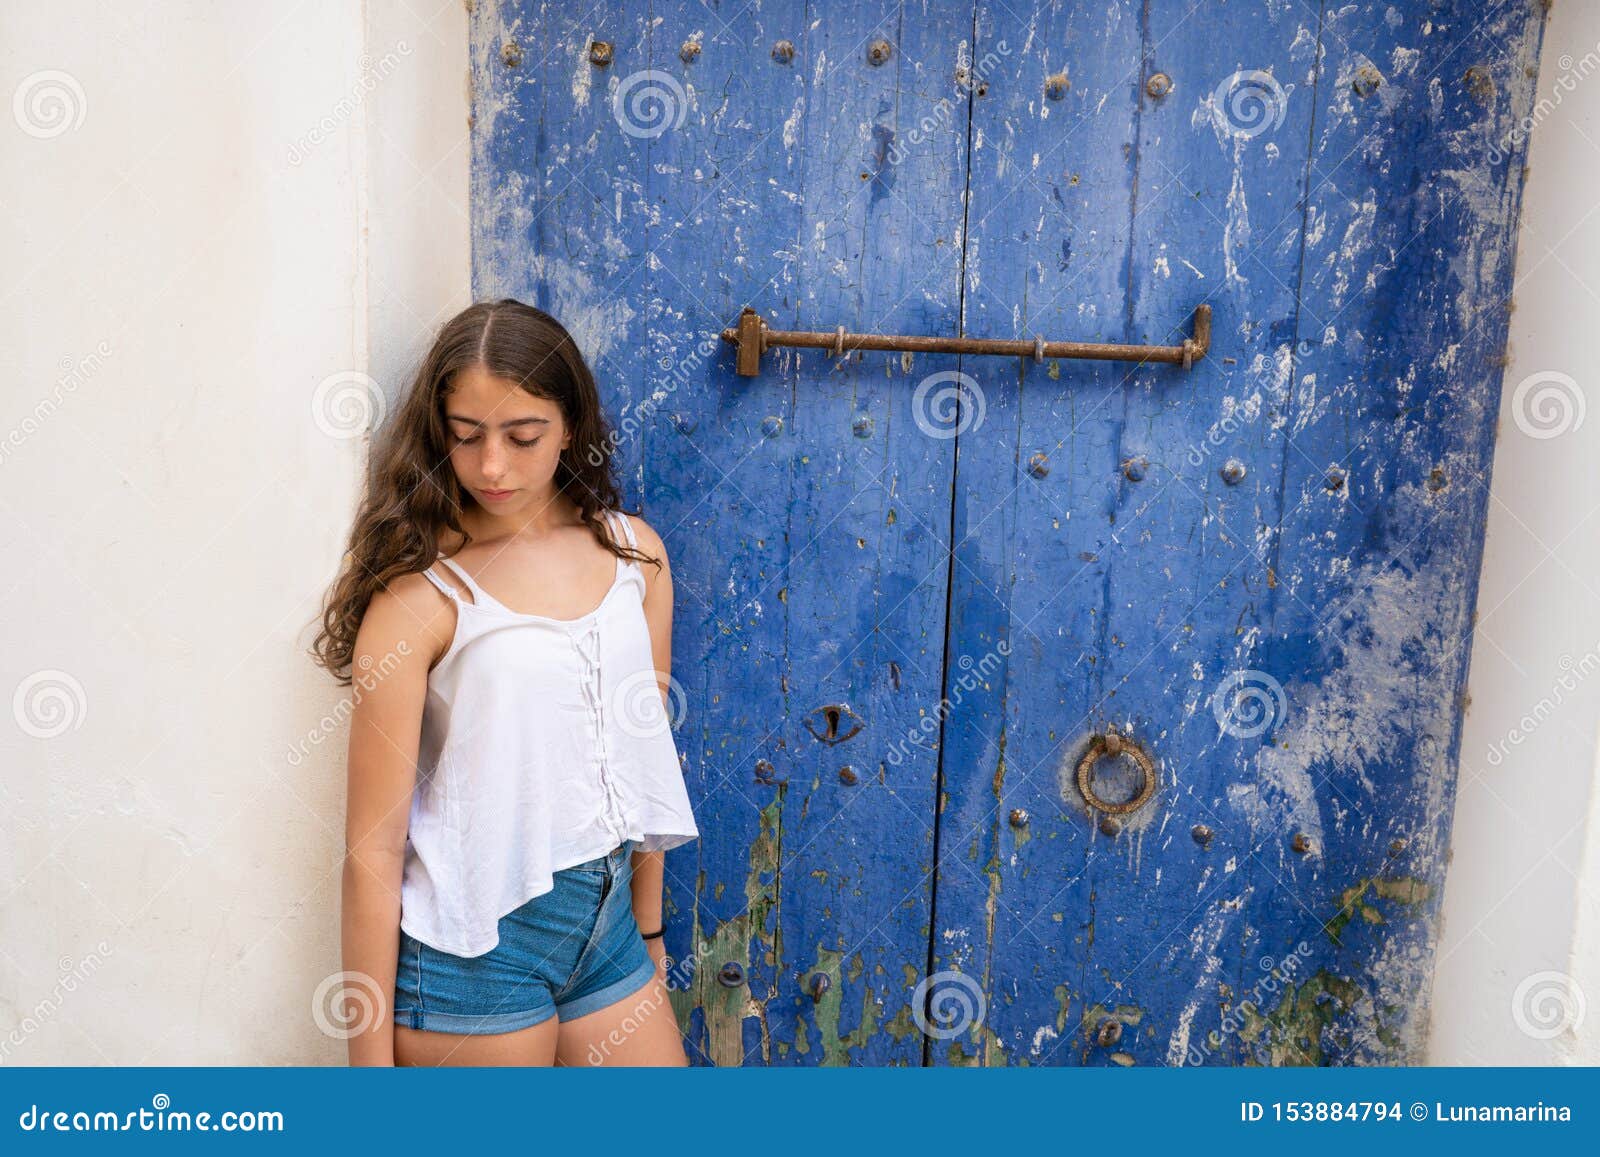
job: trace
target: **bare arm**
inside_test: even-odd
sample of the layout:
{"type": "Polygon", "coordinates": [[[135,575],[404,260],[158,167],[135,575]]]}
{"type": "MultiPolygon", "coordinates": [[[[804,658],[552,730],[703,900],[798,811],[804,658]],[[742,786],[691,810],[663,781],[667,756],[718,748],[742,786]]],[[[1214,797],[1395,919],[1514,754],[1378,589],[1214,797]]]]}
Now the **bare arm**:
{"type": "Polygon", "coordinates": [[[354,1066],[388,1066],[394,1064],[394,988],[399,943],[400,885],[429,666],[447,645],[455,610],[419,575],[403,578],[373,598],[358,633],[353,666],[355,700],[349,744],[346,834],[342,889],[341,933],[344,971],[355,974],[342,990],[352,995],[347,1026],[362,1029],[348,1039],[349,1062],[354,1066]]]}
{"type": "MultiPolygon", "coordinates": [[[[656,532],[641,519],[631,518],[640,549],[661,561],[659,566],[641,564],[647,582],[644,609],[650,635],[653,660],[658,682],[667,710],[671,712],[670,683],[673,596],[671,576],[664,544],[656,532]]],[[[633,911],[642,932],[653,932],[662,926],[662,892],[664,872],[664,852],[636,852],[633,857],[632,899],[633,911]]],[[[646,941],[659,972],[664,971],[665,952],[663,939],[657,938],[646,941]]]]}

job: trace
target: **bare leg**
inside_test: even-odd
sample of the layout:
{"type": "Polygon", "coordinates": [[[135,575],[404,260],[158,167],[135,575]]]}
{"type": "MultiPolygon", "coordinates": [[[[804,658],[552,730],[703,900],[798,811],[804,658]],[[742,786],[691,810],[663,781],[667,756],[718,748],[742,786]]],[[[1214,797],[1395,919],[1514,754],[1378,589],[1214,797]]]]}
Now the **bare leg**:
{"type": "Polygon", "coordinates": [[[394,1051],[396,1066],[549,1066],[554,1063],[559,1026],[555,1016],[536,1025],[506,1033],[477,1035],[417,1030],[397,1024],[394,1031],[394,1051]]]}
{"type": "Polygon", "coordinates": [[[560,1024],[555,1063],[566,1066],[686,1066],[688,1062],[683,1048],[681,1033],[664,983],[659,974],[649,984],[612,1005],[560,1024]]]}

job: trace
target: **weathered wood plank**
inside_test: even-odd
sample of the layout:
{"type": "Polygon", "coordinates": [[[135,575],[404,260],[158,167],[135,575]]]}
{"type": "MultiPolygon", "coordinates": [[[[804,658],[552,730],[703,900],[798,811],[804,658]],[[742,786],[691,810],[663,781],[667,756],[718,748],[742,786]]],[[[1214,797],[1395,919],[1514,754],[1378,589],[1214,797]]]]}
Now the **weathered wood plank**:
{"type": "MultiPolygon", "coordinates": [[[[1062,800],[1053,765],[1060,745],[1075,744],[1092,719],[1108,569],[1118,549],[1115,514],[1124,485],[1117,452],[1130,367],[1093,362],[1030,363],[971,358],[962,363],[982,398],[984,416],[960,437],[948,673],[952,708],[945,732],[934,992],[952,1014],[978,1010],[972,982],[982,994],[982,1012],[961,1035],[929,1041],[933,1063],[1036,1063],[1058,1040],[1075,1035],[1095,918],[1084,874],[1091,836],[1062,800]],[[1029,469],[1036,454],[1047,455],[1047,475],[1029,469]]],[[[1042,7],[1026,25],[1004,4],[981,4],[976,55],[995,61],[987,92],[975,102],[965,315],[968,333],[1128,341],[1126,276],[1133,215],[1141,4],[1086,1],[1042,7]],[[1069,85],[1052,97],[1047,85],[1063,73],[1069,85]]]]}
{"type": "Polygon", "coordinates": [[[1246,871],[1254,851],[1249,824],[1230,807],[1229,787],[1248,775],[1255,749],[1270,735],[1239,715],[1238,689],[1253,685],[1271,581],[1266,550],[1278,518],[1282,438],[1274,418],[1288,392],[1285,365],[1299,282],[1301,223],[1315,85],[1316,11],[1309,6],[1149,4],[1146,11],[1133,260],[1130,265],[1132,325],[1166,327],[1202,298],[1213,307],[1213,354],[1188,377],[1142,371],[1129,386],[1120,457],[1149,462],[1143,480],[1125,489],[1097,672],[1100,719],[1134,735],[1161,764],[1160,796],[1109,837],[1096,832],[1088,875],[1099,931],[1090,947],[1080,1038],[1071,1044],[1078,1063],[1232,1063],[1238,1057],[1238,1037],[1224,1034],[1212,1045],[1192,1039],[1195,1018],[1218,1017],[1259,962],[1241,963],[1245,920],[1260,888],[1246,871]]]}
{"type": "MultiPolygon", "coordinates": [[[[963,444],[955,552],[969,546],[963,522],[980,522],[978,559],[954,575],[951,660],[1012,632],[1010,665],[950,719],[937,932],[944,962],[982,977],[986,1015],[941,1055],[956,1063],[1306,1063],[1416,1059],[1433,939],[1429,913],[1442,878],[1466,637],[1482,531],[1482,500],[1515,213],[1516,158],[1494,173],[1480,164],[1526,109],[1538,30],[1528,5],[1507,4],[1465,20],[1437,5],[1343,5],[1332,30],[1335,63],[1318,73],[1319,14],[1310,6],[1150,4],[1142,7],[1141,63],[1120,90],[1138,100],[1136,185],[1104,198],[1134,208],[1127,284],[1128,340],[1162,341],[1202,294],[1217,311],[1212,360],[1177,381],[1156,368],[1129,375],[1112,424],[1073,417],[1071,479],[1027,477],[1030,455],[1051,448],[1027,428],[1028,378],[1014,445],[963,444]],[[1111,723],[1147,745],[1163,774],[1157,800],[1107,834],[1083,810],[1071,774],[1089,733],[1111,723]],[[1324,474],[1340,455],[1306,437],[1350,437],[1353,416],[1365,413],[1374,499],[1412,507],[1391,529],[1333,530],[1324,474]],[[1353,563],[1402,593],[1388,607],[1362,592],[1347,628],[1314,633],[1276,625],[1327,608],[1350,583],[1353,563]],[[1376,91],[1381,123],[1350,132],[1367,54],[1423,81],[1409,98],[1376,91]],[[1083,492],[1111,469],[1105,458],[1134,467],[1064,519],[1026,510],[1022,495],[1083,492]],[[1396,424],[1398,406],[1371,387],[1375,367],[1427,402],[1428,425],[1396,424]],[[1401,583],[1402,525],[1454,544],[1401,583]],[[1079,552],[1102,582],[1090,590],[1060,558],[1032,568],[1097,520],[1105,530],[1079,552]],[[1401,211],[1379,235],[1377,278],[1358,291],[1375,205],[1401,211]],[[1475,490],[1447,509],[1431,458],[1450,457],[1475,490]],[[1460,49],[1454,82],[1471,100],[1445,99],[1427,71],[1460,49]],[[1366,195],[1326,204],[1331,172],[1356,177],[1366,195]],[[1060,612],[1032,610],[1028,593],[1063,581],[1060,612]],[[1354,324],[1327,336],[1307,319],[1347,307],[1354,324]],[[1338,363],[1342,389],[1303,367],[1308,357],[1338,363]],[[1029,916],[1046,910],[1060,931],[1028,940],[1029,916]],[[1411,453],[1417,475],[1407,487],[1384,468],[1411,453]],[[1054,646],[1029,648],[1022,625],[1053,628],[1054,646]],[[982,576],[981,559],[1014,559],[1013,574],[982,576]],[[1432,198],[1417,185],[1419,164],[1445,187],[1432,198]],[[1347,667],[1390,690],[1374,700],[1347,667]],[[1017,806],[1030,813],[1025,829],[1000,823],[1017,806]],[[1301,250],[1306,249],[1307,301],[1299,303],[1301,250]],[[1404,259],[1410,237],[1429,256],[1404,259]],[[968,477],[972,454],[993,456],[968,477]],[[982,524],[996,493],[1004,508],[982,524]]],[[[994,191],[997,243],[974,227],[968,251],[1011,272],[1011,300],[1027,302],[1057,246],[1029,225],[1049,215],[994,191]]],[[[1037,115],[991,129],[980,101],[975,128],[1028,150],[1037,115]]],[[[974,149],[974,213],[983,214],[983,148],[974,149]]],[[[1060,329],[1031,311],[1019,333],[1060,329]]]]}
{"type": "Polygon", "coordinates": [[[890,5],[813,15],[746,5],[715,18],[691,2],[570,15],[551,5],[483,7],[475,24],[477,104],[496,109],[477,172],[480,288],[517,293],[562,315],[595,312],[614,322],[615,347],[597,368],[606,402],[633,433],[619,445],[630,485],[673,552],[679,602],[673,649],[690,708],[679,734],[703,839],[669,856],[670,951],[693,977],[675,1002],[698,1061],[741,1063],[918,1063],[921,1048],[907,1005],[926,952],[931,888],[934,752],[897,742],[939,694],[953,446],[917,430],[907,373],[896,360],[774,352],[759,379],[739,379],[715,334],[748,303],[777,325],[950,331],[957,312],[967,98],[951,82],[970,7],[934,23],[890,5]],[[514,82],[498,68],[499,40],[536,29],[540,47],[514,82]],[[863,730],[836,744],[825,741],[825,705],[843,704],[863,730]],[[611,64],[589,64],[589,39],[611,42],[611,64]],[[564,168],[578,155],[586,181],[566,192],[564,168]],[[868,60],[876,36],[893,44],[885,63],[868,60]],[[568,232],[525,225],[554,218],[568,232]]]}
{"type": "Polygon", "coordinates": [[[643,316],[658,403],[642,424],[648,441],[640,499],[673,553],[679,592],[674,627],[674,671],[686,683],[688,712],[679,738],[702,838],[668,856],[670,902],[668,952],[677,961],[675,1005],[697,1064],[761,1064],[771,1057],[768,1007],[780,983],[782,852],[791,804],[784,765],[788,650],[784,575],[792,552],[788,507],[795,483],[794,459],[782,434],[792,420],[788,390],[777,374],[752,382],[732,376],[729,349],[715,336],[743,307],[791,287],[796,246],[807,219],[795,129],[807,86],[800,71],[768,57],[774,34],[758,10],[731,11],[726,25],[695,4],[655,6],[644,59],[619,61],[611,91],[625,91],[642,124],[653,105],[663,110],[636,144],[646,159],[651,261],[630,297],[643,316]]]}
{"type": "Polygon", "coordinates": [[[1284,503],[1266,662],[1286,686],[1287,711],[1236,802],[1255,827],[1262,887],[1250,914],[1253,950],[1280,957],[1299,942],[1311,948],[1295,983],[1247,1025],[1251,1059],[1267,1063],[1419,1063],[1422,1054],[1459,753],[1459,733],[1505,342],[1524,151],[1510,132],[1531,110],[1543,5],[1525,0],[1328,6],[1291,404],[1285,416],[1284,503]],[[1311,851],[1298,856],[1281,839],[1292,828],[1308,832],[1311,851]]]}
{"type": "MultiPolygon", "coordinates": [[[[915,973],[925,962],[931,900],[935,753],[904,741],[938,693],[943,643],[953,443],[926,437],[913,417],[915,376],[898,355],[865,352],[840,361],[813,351],[788,351],[782,380],[794,394],[785,444],[797,479],[788,500],[787,677],[782,773],[790,776],[780,900],[783,967],[770,1009],[774,1064],[920,1064],[922,1043],[910,1015],[915,973]],[[822,742],[830,703],[858,715],[861,731],[840,743],[822,742]]],[[[780,23],[792,32],[807,84],[806,107],[797,127],[798,191],[805,197],[806,229],[797,236],[792,291],[753,302],[782,327],[943,334],[955,326],[959,295],[961,195],[966,169],[966,95],[954,82],[962,29],[970,25],[970,7],[928,11],[917,5],[842,5],[780,23]]]]}

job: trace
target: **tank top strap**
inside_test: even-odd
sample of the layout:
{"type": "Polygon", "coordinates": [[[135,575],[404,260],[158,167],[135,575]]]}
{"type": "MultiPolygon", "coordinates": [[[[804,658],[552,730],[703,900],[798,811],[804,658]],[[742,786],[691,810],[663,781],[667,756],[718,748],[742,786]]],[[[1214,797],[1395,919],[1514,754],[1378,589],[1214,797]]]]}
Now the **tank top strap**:
{"type": "Polygon", "coordinates": [[[431,566],[421,573],[445,595],[453,601],[459,602],[460,598],[456,589],[440,577],[431,566]]]}
{"type": "Polygon", "coordinates": [[[464,583],[473,596],[473,601],[480,606],[502,607],[498,601],[491,596],[466,572],[464,568],[453,560],[440,555],[438,561],[446,567],[464,583]]]}
{"type": "Polygon", "coordinates": [[[619,524],[629,546],[637,549],[636,537],[630,521],[626,514],[620,510],[612,510],[607,512],[614,524],[619,524]]]}

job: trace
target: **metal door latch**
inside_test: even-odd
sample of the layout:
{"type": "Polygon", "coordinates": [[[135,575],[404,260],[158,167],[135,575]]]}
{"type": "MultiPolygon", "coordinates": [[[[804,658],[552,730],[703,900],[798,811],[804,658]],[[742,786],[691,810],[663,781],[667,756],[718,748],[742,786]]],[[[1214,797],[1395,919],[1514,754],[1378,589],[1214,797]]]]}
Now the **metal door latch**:
{"type": "Polygon", "coordinates": [[[742,376],[759,376],[763,352],[777,346],[831,350],[836,357],[850,350],[977,354],[1028,357],[1039,363],[1049,358],[1108,360],[1178,364],[1188,369],[1210,349],[1211,307],[1203,303],[1195,308],[1192,319],[1192,335],[1176,346],[1137,345],[1046,340],[1040,335],[1033,340],[863,334],[847,333],[842,324],[833,332],[773,330],[755,309],[744,307],[736,326],[722,330],[721,338],[736,347],[736,372],[742,376]]]}

